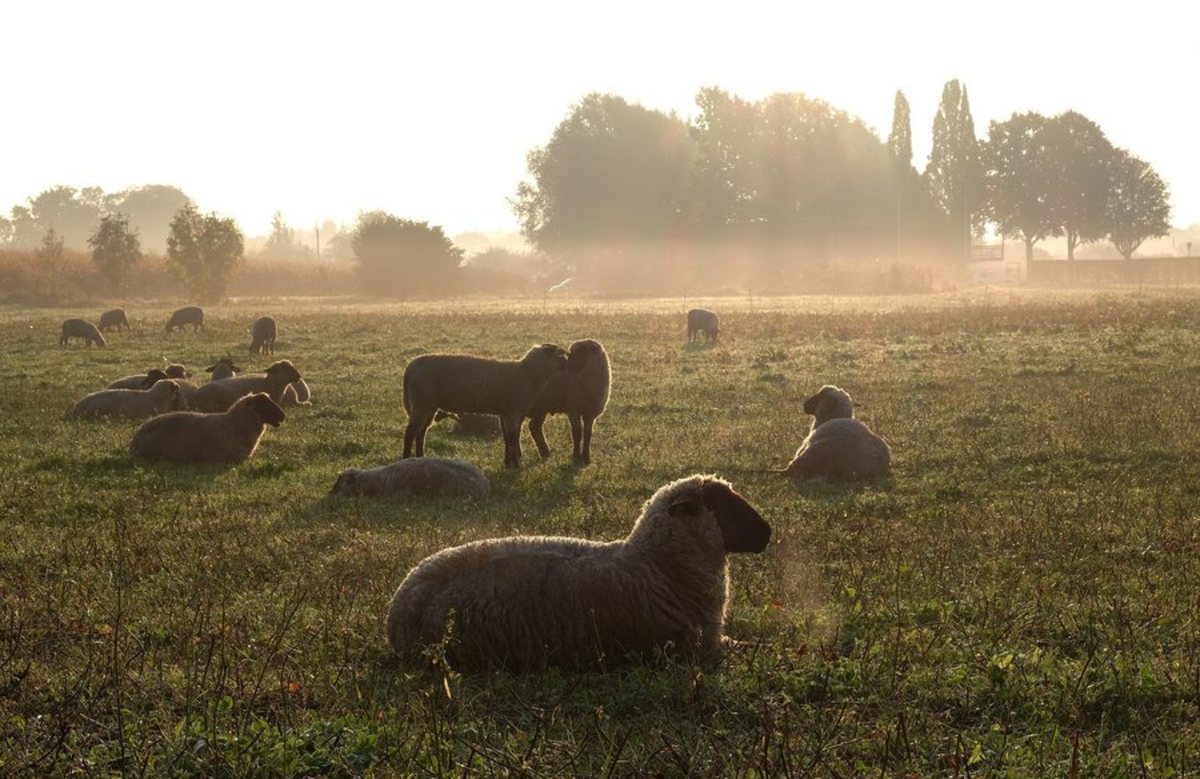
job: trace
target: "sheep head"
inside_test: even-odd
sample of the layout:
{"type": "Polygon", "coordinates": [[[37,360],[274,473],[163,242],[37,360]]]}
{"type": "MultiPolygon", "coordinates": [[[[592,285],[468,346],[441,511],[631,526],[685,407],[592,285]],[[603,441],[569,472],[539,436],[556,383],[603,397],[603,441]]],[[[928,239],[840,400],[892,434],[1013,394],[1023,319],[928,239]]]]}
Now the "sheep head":
{"type": "Polygon", "coordinates": [[[805,400],[802,408],[806,413],[816,417],[817,425],[834,418],[853,418],[855,405],[849,393],[833,385],[825,385],[815,394],[805,400]]]}
{"type": "Polygon", "coordinates": [[[568,353],[556,344],[542,344],[531,348],[520,361],[526,365],[543,365],[550,364],[555,371],[562,372],[566,371],[568,364],[568,353]]]}
{"type": "Polygon", "coordinates": [[[165,374],[168,378],[177,379],[186,379],[192,376],[191,372],[187,371],[184,365],[180,364],[169,364],[165,370],[165,374]]]}
{"type": "Polygon", "coordinates": [[[358,469],[347,469],[340,474],[331,489],[329,494],[338,494],[347,495],[354,494],[357,480],[358,469]]]}
{"type": "Polygon", "coordinates": [[[265,393],[254,393],[239,400],[234,406],[249,406],[262,424],[269,424],[277,428],[286,417],[284,411],[265,393]]]}
{"type": "Polygon", "coordinates": [[[771,537],[771,527],[755,509],[726,482],[709,477],[702,479],[697,489],[688,489],[673,498],[668,505],[668,514],[673,517],[688,520],[697,520],[704,518],[715,520],[725,551],[729,553],[761,553],[766,547],[771,537]]]}
{"type": "Polygon", "coordinates": [[[143,380],[141,386],[144,389],[149,389],[155,385],[158,381],[169,378],[165,372],[159,369],[150,369],[143,380]]]}
{"type": "Polygon", "coordinates": [[[582,371],[592,356],[603,355],[604,351],[600,343],[591,339],[584,339],[572,343],[569,350],[566,369],[570,373],[578,373],[582,371]]]}
{"type": "Polygon", "coordinates": [[[266,374],[273,376],[277,375],[286,379],[285,384],[290,384],[300,380],[301,375],[292,363],[288,360],[282,360],[274,363],[266,369],[266,374]]]}

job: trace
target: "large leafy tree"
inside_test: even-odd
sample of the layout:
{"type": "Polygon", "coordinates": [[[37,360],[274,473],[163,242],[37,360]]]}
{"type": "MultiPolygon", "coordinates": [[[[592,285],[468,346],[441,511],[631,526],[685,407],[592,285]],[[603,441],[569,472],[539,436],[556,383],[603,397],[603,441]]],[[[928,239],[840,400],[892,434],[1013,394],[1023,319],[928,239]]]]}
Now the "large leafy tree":
{"type": "Polygon", "coordinates": [[[189,203],[182,208],[171,221],[167,244],[167,267],[191,294],[205,302],[217,301],[223,297],[234,272],[244,258],[244,238],[233,219],[221,217],[215,213],[201,214],[189,203]]]}
{"type": "Polygon", "coordinates": [[[82,190],[66,186],[56,186],[44,191],[29,201],[29,215],[36,223],[39,233],[52,229],[62,240],[65,247],[82,250],[86,248],[88,239],[98,223],[107,205],[102,190],[93,186],[82,190]]]}
{"type": "Polygon", "coordinates": [[[946,217],[964,259],[968,258],[971,239],[982,227],[983,215],[983,184],[978,145],[966,87],[955,79],[944,84],[942,98],[933,124],[933,142],[924,176],[931,197],[946,217]]]}
{"type": "Polygon", "coordinates": [[[1108,225],[1108,238],[1126,260],[1130,260],[1135,250],[1148,238],[1166,235],[1170,230],[1170,207],[1167,187],[1155,170],[1145,161],[1122,149],[1114,149],[1109,171],[1109,186],[1106,204],[1106,218],[1108,225]]]}
{"type": "Polygon", "coordinates": [[[65,260],[64,241],[52,227],[45,232],[40,245],[35,251],[35,263],[47,276],[49,280],[49,295],[52,300],[56,300],[58,296],[58,283],[65,260]]]}
{"type": "Polygon", "coordinates": [[[648,109],[612,95],[590,94],[572,109],[555,130],[548,144],[529,153],[527,160],[530,180],[520,184],[513,205],[526,238],[541,250],[562,251],[580,247],[610,246],[621,242],[652,242],[669,238],[684,223],[694,148],[687,125],[677,117],[648,109]]]}
{"type": "Polygon", "coordinates": [[[110,197],[110,209],[127,215],[132,228],[138,231],[143,247],[149,252],[161,252],[165,250],[172,220],[179,211],[189,205],[193,205],[192,201],[184,192],[173,186],[157,184],[130,188],[110,197]]]}
{"type": "Polygon", "coordinates": [[[987,142],[983,146],[981,155],[984,169],[987,214],[1005,236],[1018,236],[1024,241],[1027,261],[1032,259],[1035,244],[1050,236],[1062,235],[1051,210],[1049,168],[1046,146],[1046,117],[1034,112],[1014,114],[1006,121],[990,123],[987,142]]]}
{"type": "Polygon", "coordinates": [[[137,228],[131,228],[128,217],[121,214],[108,214],[102,218],[99,225],[88,241],[92,251],[93,262],[110,282],[115,290],[119,292],[123,291],[130,272],[143,259],[137,228]]]}
{"type": "Polygon", "coordinates": [[[1075,251],[1081,244],[1103,239],[1109,232],[1107,209],[1110,173],[1115,151],[1098,125],[1077,112],[1069,111],[1051,118],[1044,128],[1046,163],[1045,170],[1048,180],[1048,205],[1056,229],[1066,236],[1068,260],[1074,260],[1075,251]]]}
{"type": "Polygon", "coordinates": [[[403,219],[383,211],[361,213],[351,237],[351,244],[360,277],[367,289],[376,294],[410,295],[415,294],[442,294],[457,287],[459,267],[463,258],[463,252],[449,240],[440,226],[431,226],[426,222],[403,219]]]}

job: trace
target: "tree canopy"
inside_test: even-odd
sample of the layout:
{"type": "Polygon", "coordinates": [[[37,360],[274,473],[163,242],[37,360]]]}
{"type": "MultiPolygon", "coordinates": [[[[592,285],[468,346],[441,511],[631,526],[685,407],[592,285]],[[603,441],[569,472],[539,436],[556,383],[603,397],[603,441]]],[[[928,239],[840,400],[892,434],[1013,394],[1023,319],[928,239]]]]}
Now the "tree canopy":
{"type": "Polygon", "coordinates": [[[351,239],[351,243],[359,275],[366,289],[374,294],[395,294],[403,296],[418,294],[443,294],[457,289],[458,271],[464,254],[446,236],[440,226],[431,226],[426,222],[403,219],[383,211],[361,213],[351,239]]]}
{"type": "Polygon", "coordinates": [[[200,214],[190,202],[178,212],[171,222],[167,245],[167,267],[191,294],[204,302],[218,301],[223,297],[234,272],[244,257],[244,238],[232,218],[219,217],[216,213],[200,214]]]}
{"type": "Polygon", "coordinates": [[[1019,237],[1026,243],[1026,260],[1032,259],[1034,245],[1045,238],[1062,234],[1051,210],[1048,149],[1046,134],[1047,118],[1034,112],[1014,114],[1007,121],[990,123],[988,139],[982,150],[988,218],[999,227],[1003,235],[1019,237]]]}
{"type": "Polygon", "coordinates": [[[127,216],[118,213],[105,215],[101,220],[96,230],[88,239],[88,243],[92,250],[92,260],[104,276],[108,278],[114,289],[119,292],[124,289],[129,273],[143,258],[137,229],[131,227],[127,216]]]}
{"type": "Polygon", "coordinates": [[[1108,238],[1125,259],[1129,260],[1145,239],[1169,234],[1170,207],[1167,188],[1164,182],[1148,163],[1123,149],[1114,149],[1109,171],[1109,187],[1106,202],[1106,220],[1108,227],[1108,238]]]}

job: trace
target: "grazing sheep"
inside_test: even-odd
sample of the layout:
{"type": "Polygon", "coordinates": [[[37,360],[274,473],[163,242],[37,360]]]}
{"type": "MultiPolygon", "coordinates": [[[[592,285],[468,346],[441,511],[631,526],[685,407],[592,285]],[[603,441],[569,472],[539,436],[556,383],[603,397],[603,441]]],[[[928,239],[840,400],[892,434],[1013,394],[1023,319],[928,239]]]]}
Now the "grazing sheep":
{"type": "Polygon", "coordinates": [[[142,419],[182,408],[183,402],[180,388],[175,380],[161,379],[148,389],[107,389],[91,393],[79,401],[72,410],[71,416],[80,417],[120,417],[130,419],[142,419]]]}
{"type": "Polygon", "coordinates": [[[119,308],[103,312],[99,319],[99,330],[105,331],[113,327],[120,329],[130,330],[130,327],[125,310],[121,308],[119,308]]]}
{"type": "Polygon", "coordinates": [[[147,389],[151,387],[159,380],[170,378],[162,369],[150,369],[146,374],[139,374],[123,377],[110,383],[106,388],[110,390],[119,389],[147,389]]]}
{"type": "Polygon", "coordinates": [[[311,392],[306,380],[302,379],[289,385],[284,392],[281,405],[285,407],[294,406],[304,406],[311,405],[311,392]]]}
{"type": "Polygon", "coordinates": [[[103,347],[107,345],[103,336],[96,327],[86,320],[79,318],[66,319],[62,324],[62,329],[59,342],[61,347],[67,345],[70,338],[80,338],[85,340],[89,349],[93,343],[103,347]]]}
{"type": "Polygon", "coordinates": [[[185,306],[175,311],[171,316],[166,324],[165,331],[170,332],[177,328],[181,330],[188,324],[192,325],[194,332],[203,328],[204,320],[204,312],[199,306],[185,306]]]}
{"type": "Polygon", "coordinates": [[[554,375],[539,395],[529,413],[529,431],[542,457],[547,458],[550,452],[543,431],[545,419],[548,414],[563,413],[568,416],[572,433],[574,462],[581,464],[590,463],[590,445],[594,421],[604,412],[610,392],[610,366],[608,356],[601,344],[594,340],[586,339],[573,342],[568,350],[567,372],[554,375]]]}
{"type": "Polygon", "coordinates": [[[357,495],[372,497],[402,497],[412,495],[449,495],[481,500],[488,494],[490,483],[483,471],[477,466],[461,459],[437,457],[423,457],[408,459],[373,469],[351,468],[341,472],[330,494],[357,495]]]}
{"type": "Polygon", "coordinates": [[[687,318],[688,337],[689,343],[694,341],[702,332],[706,342],[717,342],[719,333],[719,318],[716,313],[703,309],[692,309],[688,311],[687,318]]]}
{"type": "Polygon", "coordinates": [[[853,418],[854,404],[849,394],[838,387],[826,385],[817,393],[806,400],[803,406],[805,412],[814,416],[813,426],[784,472],[794,481],[823,476],[844,479],[869,479],[884,475],[889,471],[891,454],[888,444],[860,421],[853,418]]]}
{"type": "Polygon", "coordinates": [[[427,430],[439,409],[454,413],[479,413],[499,415],[505,443],[505,466],[520,467],[520,430],[524,418],[541,390],[554,373],[565,371],[568,356],[562,348],[550,343],[532,347],[520,361],[497,360],[464,355],[434,354],[418,356],[406,368],[403,379],[403,403],[409,418],[405,433],[403,457],[424,456],[424,441],[427,430]]]}
{"type": "Polygon", "coordinates": [[[230,357],[224,357],[204,370],[211,374],[211,380],[214,381],[233,377],[238,373],[243,372],[241,368],[235,365],[230,357]]]}
{"type": "Polygon", "coordinates": [[[728,553],[764,551],[772,530],[759,513],[726,482],[714,476],[695,475],[664,486],[649,499],[627,539],[606,543],[563,537],[515,537],[480,541],[444,550],[426,558],[408,573],[391,600],[386,623],[387,641],[400,654],[415,659],[424,647],[443,644],[450,664],[462,670],[500,668],[516,671],[539,670],[549,666],[568,668],[602,668],[628,658],[649,658],[661,652],[708,664],[719,658],[728,599],[728,553]]]}
{"type": "Polygon", "coordinates": [[[208,382],[195,390],[188,399],[189,406],[194,410],[213,413],[228,410],[240,397],[257,392],[266,392],[276,404],[281,402],[284,392],[289,384],[300,380],[300,374],[292,363],[286,359],[273,363],[264,373],[246,374],[208,382]]]}
{"type": "Polygon", "coordinates": [[[479,437],[494,438],[500,436],[502,431],[499,417],[488,414],[476,414],[470,413],[456,414],[440,410],[435,414],[434,423],[448,418],[454,420],[451,430],[453,434],[469,437],[479,437]]]}
{"type": "Polygon", "coordinates": [[[274,345],[277,335],[277,328],[275,320],[267,315],[256,320],[252,327],[252,340],[249,348],[250,354],[274,355],[274,345]]]}
{"type": "Polygon", "coordinates": [[[132,456],[184,463],[230,463],[242,461],[253,455],[266,425],[278,426],[286,418],[283,411],[266,393],[254,393],[242,397],[223,413],[174,412],[157,417],[141,425],[134,434],[129,447],[132,456]]]}

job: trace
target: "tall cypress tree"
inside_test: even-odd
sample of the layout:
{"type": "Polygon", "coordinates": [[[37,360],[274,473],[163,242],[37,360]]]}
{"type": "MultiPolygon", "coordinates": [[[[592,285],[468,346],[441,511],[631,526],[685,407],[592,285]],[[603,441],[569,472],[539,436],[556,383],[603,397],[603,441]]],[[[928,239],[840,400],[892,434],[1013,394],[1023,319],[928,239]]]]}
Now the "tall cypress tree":
{"type": "Polygon", "coordinates": [[[895,95],[892,128],[888,138],[888,147],[893,159],[901,170],[906,170],[912,167],[912,141],[910,111],[910,106],[902,90],[897,90],[895,95]]]}
{"type": "Polygon", "coordinates": [[[956,79],[945,83],[942,99],[933,125],[933,142],[925,175],[926,184],[931,197],[948,219],[948,231],[953,235],[964,260],[969,258],[971,238],[981,226],[982,210],[982,179],[978,145],[966,90],[956,79]]]}

